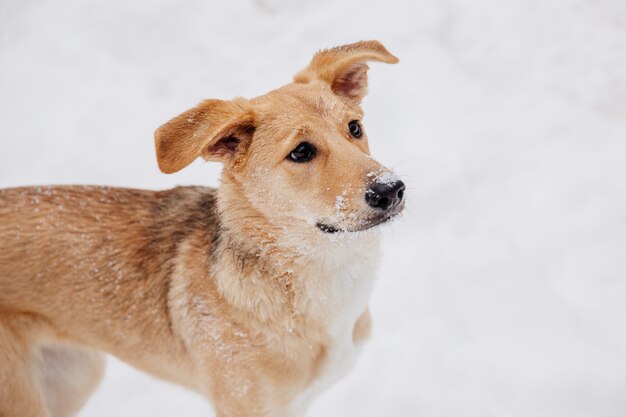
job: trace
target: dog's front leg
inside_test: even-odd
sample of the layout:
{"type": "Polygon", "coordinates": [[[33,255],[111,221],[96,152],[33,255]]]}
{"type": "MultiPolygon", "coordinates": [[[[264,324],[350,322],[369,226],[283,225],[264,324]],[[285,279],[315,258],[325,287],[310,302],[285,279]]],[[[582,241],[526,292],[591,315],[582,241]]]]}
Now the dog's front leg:
{"type": "Polygon", "coordinates": [[[207,386],[206,393],[213,405],[218,417],[304,417],[304,407],[293,408],[289,392],[292,387],[277,384],[275,380],[258,375],[250,376],[254,367],[252,363],[249,367],[239,367],[224,371],[217,378],[213,377],[211,381],[207,386]]]}

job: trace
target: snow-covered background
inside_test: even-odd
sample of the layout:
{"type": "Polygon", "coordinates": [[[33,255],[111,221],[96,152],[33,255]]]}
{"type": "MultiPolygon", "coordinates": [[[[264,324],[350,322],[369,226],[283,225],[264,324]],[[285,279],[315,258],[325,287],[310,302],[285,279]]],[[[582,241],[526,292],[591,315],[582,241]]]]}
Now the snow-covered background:
{"type": "MultiPolygon", "coordinates": [[[[386,231],[384,264],[372,302],[375,332],[355,371],[316,402],[309,416],[412,417],[622,417],[626,415],[626,3],[622,0],[479,0],[333,1],[329,0],[127,1],[0,0],[0,187],[56,183],[90,183],[159,189],[181,184],[217,185],[218,165],[198,163],[171,177],[157,172],[151,132],[160,124],[204,98],[255,96],[289,81],[295,72],[305,66],[315,50],[361,39],[379,39],[402,60],[398,66],[372,64],[365,122],[374,155],[401,174],[409,186],[407,214],[386,231]]],[[[197,395],[153,379],[111,358],[106,379],[80,417],[144,416],[212,416],[209,405],[197,395]]]]}

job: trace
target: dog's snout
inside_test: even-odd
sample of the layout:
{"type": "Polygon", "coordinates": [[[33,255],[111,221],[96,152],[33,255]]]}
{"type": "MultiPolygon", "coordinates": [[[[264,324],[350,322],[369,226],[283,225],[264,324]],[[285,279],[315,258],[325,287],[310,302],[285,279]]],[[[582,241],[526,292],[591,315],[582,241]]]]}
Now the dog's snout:
{"type": "Polygon", "coordinates": [[[399,180],[391,183],[381,183],[377,182],[370,185],[365,194],[365,199],[368,205],[374,208],[385,210],[397,206],[403,199],[405,188],[405,184],[399,180]]]}

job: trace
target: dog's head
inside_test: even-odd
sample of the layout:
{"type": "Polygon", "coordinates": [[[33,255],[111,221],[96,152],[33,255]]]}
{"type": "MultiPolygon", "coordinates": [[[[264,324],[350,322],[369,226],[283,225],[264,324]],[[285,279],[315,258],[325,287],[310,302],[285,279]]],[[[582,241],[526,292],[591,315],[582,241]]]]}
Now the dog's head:
{"type": "Polygon", "coordinates": [[[259,213],[283,229],[307,227],[320,233],[352,232],[365,230],[389,220],[403,209],[404,184],[392,173],[370,157],[367,135],[361,121],[363,116],[360,104],[367,90],[367,61],[398,62],[378,41],[356,43],[318,52],[307,67],[294,77],[294,82],[262,96],[249,100],[239,98],[230,101],[206,100],[160,127],[155,134],[157,156],[160,169],[167,174],[179,171],[200,156],[208,160],[221,161],[224,165],[220,198],[228,200],[226,206],[259,213]]]}

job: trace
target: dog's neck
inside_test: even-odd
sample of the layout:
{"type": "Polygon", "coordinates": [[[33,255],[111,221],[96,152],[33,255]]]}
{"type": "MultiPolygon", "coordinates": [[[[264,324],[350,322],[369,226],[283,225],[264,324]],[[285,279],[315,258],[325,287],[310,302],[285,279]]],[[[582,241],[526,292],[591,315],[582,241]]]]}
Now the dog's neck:
{"type": "Polygon", "coordinates": [[[293,232],[274,224],[239,193],[236,199],[229,199],[230,193],[238,192],[236,182],[223,181],[218,193],[218,209],[221,226],[221,234],[215,250],[222,253],[214,259],[221,259],[220,263],[214,265],[213,272],[223,295],[232,305],[242,310],[254,310],[255,316],[266,322],[281,322],[286,317],[292,318],[294,323],[302,318],[327,323],[330,318],[342,315],[350,297],[368,298],[379,255],[379,231],[363,232],[352,235],[326,235],[312,225],[306,225],[306,229],[293,232]]]}

